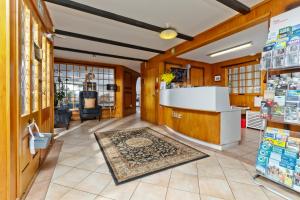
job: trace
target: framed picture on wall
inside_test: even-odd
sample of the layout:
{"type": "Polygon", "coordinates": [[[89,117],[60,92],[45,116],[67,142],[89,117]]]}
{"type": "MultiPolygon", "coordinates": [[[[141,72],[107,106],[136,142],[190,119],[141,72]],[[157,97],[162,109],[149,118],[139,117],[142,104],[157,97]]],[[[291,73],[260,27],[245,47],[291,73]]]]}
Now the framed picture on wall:
{"type": "Polygon", "coordinates": [[[215,75],[214,77],[214,81],[217,82],[221,81],[221,75],[215,75]]]}

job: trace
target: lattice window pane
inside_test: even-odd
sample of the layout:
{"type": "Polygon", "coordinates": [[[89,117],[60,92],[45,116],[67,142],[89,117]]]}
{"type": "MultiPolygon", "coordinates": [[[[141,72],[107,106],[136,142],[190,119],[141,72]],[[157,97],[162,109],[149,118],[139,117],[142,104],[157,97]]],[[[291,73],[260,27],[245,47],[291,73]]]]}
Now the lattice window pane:
{"type": "Polygon", "coordinates": [[[48,106],[49,108],[51,100],[50,102],[51,96],[50,98],[51,94],[50,96],[51,88],[51,70],[50,72],[51,66],[51,49],[50,44],[47,40],[47,81],[46,79],[47,83],[46,82],[47,86],[47,108],[48,106]]]}
{"type": "Polygon", "coordinates": [[[21,59],[20,78],[20,82],[21,104],[21,115],[26,115],[30,113],[30,36],[31,38],[30,33],[31,33],[30,28],[30,10],[24,5],[22,5],[21,12],[21,59]]]}

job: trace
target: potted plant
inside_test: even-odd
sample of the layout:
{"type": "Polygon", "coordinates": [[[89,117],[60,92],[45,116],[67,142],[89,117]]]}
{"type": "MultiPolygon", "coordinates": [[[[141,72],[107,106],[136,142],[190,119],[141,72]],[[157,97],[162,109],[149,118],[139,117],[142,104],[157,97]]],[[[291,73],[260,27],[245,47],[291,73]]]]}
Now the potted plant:
{"type": "Polygon", "coordinates": [[[166,84],[166,88],[169,89],[171,88],[171,82],[174,80],[175,76],[173,73],[169,72],[162,74],[161,77],[161,81],[165,82],[166,84]]]}
{"type": "Polygon", "coordinates": [[[56,108],[59,104],[60,108],[62,106],[62,102],[63,100],[66,96],[64,85],[60,78],[58,80],[60,87],[59,89],[58,87],[58,91],[55,86],[55,96],[54,101],[56,105],[55,104],[56,108]]]}

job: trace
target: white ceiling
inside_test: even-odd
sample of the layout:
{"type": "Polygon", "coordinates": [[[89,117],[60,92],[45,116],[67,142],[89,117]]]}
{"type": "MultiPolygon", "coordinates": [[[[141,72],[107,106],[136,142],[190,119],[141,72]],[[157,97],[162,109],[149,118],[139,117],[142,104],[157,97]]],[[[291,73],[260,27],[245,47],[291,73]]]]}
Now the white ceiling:
{"type": "Polygon", "coordinates": [[[224,61],[241,57],[251,55],[262,52],[262,50],[267,39],[268,31],[268,21],[265,22],[235,34],[212,43],[179,56],[181,58],[189,59],[209,63],[215,63],[224,61]],[[232,47],[243,44],[248,42],[252,42],[253,46],[249,48],[234,52],[215,57],[210,57],[206,55],[216,52],[232,47]]]}
{"type": "MultiPolygon", "coordinates": [[[[215,0],[145,0],[74,0],[80,3],[118,14],[155,25],[163,27],[168,23],[175,28],[181,33],[194,36],[234,16],[237,12],[232,10],[215,0]]],[[[159,39],[158,33],[103,18],[49,3],[47,3],[55,28],[64,30],[118,41],[147,47],[162,50],[166,50],[184,41],[180,39],[176,39],[169,41],[159,39]]],[[[126,56],[148,59],[154,56],[154,53],[137,50],[121,47],[71,38],[61,39],[56,38],[55,45],[86,50],[98,51],[102,53],[108,53],[126,56]]],[[[119,58],[118,64],[124,65],[137,71],[139,71],[140,62],[121,60],[119,58]]],[[[243,3],[251,7],[263,0],[239,0],[243,3]]],[[[83,55],[76,53],[76,59],[86,59],[92,56],[83,55]]],[[[68,53],[62,54],[62,51],[55,50],[55,57],[62,57],[68,53]]],[[[111,63],[117,59],[107,58],[103,59],[99,57],[99,61],[105,61],[111,63]]]]}

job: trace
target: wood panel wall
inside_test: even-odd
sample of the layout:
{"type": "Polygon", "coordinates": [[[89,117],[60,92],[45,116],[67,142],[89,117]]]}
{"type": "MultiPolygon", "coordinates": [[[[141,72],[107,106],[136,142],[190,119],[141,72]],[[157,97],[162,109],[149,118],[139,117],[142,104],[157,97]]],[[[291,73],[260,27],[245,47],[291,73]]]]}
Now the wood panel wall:
{"type": "MultiPolygon", "coordinates": [[[[40,151],[34,156],[28,155],[28,138],[25,127],[28,122],[27,117],[21,120],[20,107],[19,68],[21,63],[20,58],[20,35],[19,26],[20,14],[19,10],[21,5],[21,0],[11,0],[9,1],[0,1],[11,4],[5,8],[7,8],[10,15],[8,30],[2,32],[11,35],[9,40],[10,54],[6,56],[9,60],[9,67],[6,68],[10,69],[9,74],[5,76],[10,79],[9,86],[11,92],[4,96],[10,99],[10,104],[7,113],[10,119],[10,144],[10,148],[6,151],[11,153],[10,159],[11,159],[9,175],[10,175],[10,189],[6,191],[10,193],[8,199],[12,199],[21,198],[24,193],[33,180],[34,177],[38,169],[46,155],[46,151],[40,151]],[[23,171],[25,160],[29,160],[33,161],[26,165],[26,170],[23,171]]],[[[44,1],[42,1],[43,11],[42,17],[37,7],[36,1],[30,0],[23,0],[27,5],[30,10],[32,15],[39,25],[40,31],[49,33],[52,32],[52,23],[44,1]]],[[[30,116],[35,118],[39,126],[41,131],[49,132],[53,131],[53,105],[48,108],[40,111],[30,116]]],[[[52,62],[50,65],[50,73],[53,73],[52,62]]],[[[53,87],[50,91],[50,96],[53,97],[53,87]]],[[[53,79],[51,79],[49,84],[53,84],[53,79]]],[[[2,21],[4,15],[1,14],[1,19],[2,21]]],[[[53,98],[49,99],[52,103],[53,98]]],[[[39,98],[41,101],[41,94],[39,98]]]]}
{"type": "Polygon", "coordinates": [[[11,177],[13,177],[10,170],[10,163],[11,159],[10,154],[10,117],[9,113],[10,103],[10,89],[9,84],[10,70],[10,36],[9,15],[10,10],[6,8],[10,5],[9,1],[0,1],[0,37],[0,90],[0,108],[3,110],[0,113],[0,127],[1,131],[0,138],[0,158],[1,162],[0,171],[0,199],[6,200],[10,198],[11,187],[10,182],[11,177]]]}
{"type": "Polygon", "coordinates": [[[199,84],[203,83],[203,85],[210,85],[211,81],[211,68],[210,64],[185,59],[177,58],[167,59],[165,62],[150,62],[142,63],[141,68],[141,118],[152,123],[159,124],[163,124],[163,112],[162,108],[159,104],[160,80],[161,75],[169,69],[171,65],[179,65],[185,68],[188,63],[192,66],[191,73],[192,80],[193,84],[199,86],[199,84]]]}

